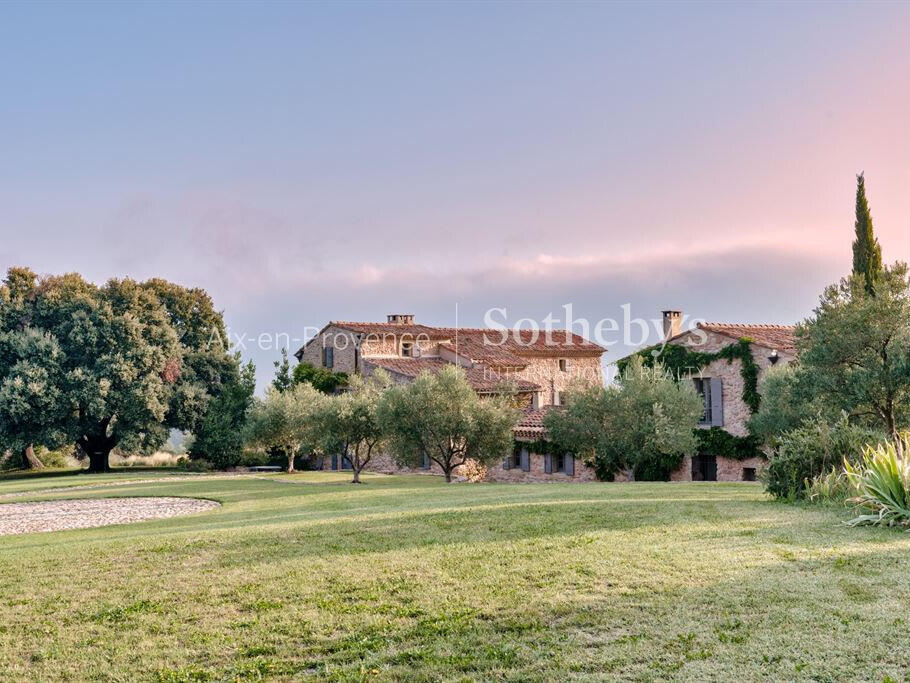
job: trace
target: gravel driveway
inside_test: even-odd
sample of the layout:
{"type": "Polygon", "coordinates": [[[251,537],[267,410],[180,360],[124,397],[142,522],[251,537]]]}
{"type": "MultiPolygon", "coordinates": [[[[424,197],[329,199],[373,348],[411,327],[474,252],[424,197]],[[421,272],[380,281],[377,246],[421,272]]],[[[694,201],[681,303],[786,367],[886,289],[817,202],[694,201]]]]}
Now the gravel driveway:
{"type": "Polygon", "coordinates": [[[137,497],[132,498],[81,499],[26,503],[14,503],[0,504],[0,536],[4,535],[86,528],[128,523],[185,515],[209,510],[221,506],[216,501],[175,497],[137,497]]]}

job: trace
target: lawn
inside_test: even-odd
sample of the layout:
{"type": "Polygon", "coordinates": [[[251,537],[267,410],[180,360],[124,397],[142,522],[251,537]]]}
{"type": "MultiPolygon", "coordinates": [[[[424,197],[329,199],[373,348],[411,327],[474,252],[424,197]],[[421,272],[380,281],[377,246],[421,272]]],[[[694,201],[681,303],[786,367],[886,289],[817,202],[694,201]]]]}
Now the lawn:
{"type": "MultiPolygon", "coordinates": [[[[361,487],[344,483],[344,474],[305,473],[226,478],[161,476],[152,481],[41,494],[40,478],[28,478],[28,491],[0,502],[48,498],[164,495],[206,497],[222,502],[221,509],[193,516],[100,529],[0,537],[0,680],[141,680],[182,681],[275,679],[380,680],[902,680],[909,674],[910,536],[902,532],[840,526],[845,512],[772,503],[755,484],[446,485],[436,477],[368,477],[361,487]]],[[[81,485],[95,480],[84,475],[46,478],[47,488],[81,485]]],[[[0,480],[0,495],[22,490],[23,479],[0,480]]]]}

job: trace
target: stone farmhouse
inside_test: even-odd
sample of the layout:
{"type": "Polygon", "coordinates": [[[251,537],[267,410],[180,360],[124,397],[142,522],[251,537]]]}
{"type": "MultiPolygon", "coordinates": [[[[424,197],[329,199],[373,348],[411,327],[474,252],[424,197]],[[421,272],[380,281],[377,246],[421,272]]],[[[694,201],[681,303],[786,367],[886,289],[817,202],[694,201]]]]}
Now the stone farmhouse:
{"type": "MultiPolygon", "coordinates": [[[[793,326],[757,324],[701,323],[686,331],[681,330],[682,315],[680,311],[669,310],[663,312],[663,328],[667,344],[679,345],[701,353],[715,353],[744,339],[749,341],[749,350],[758,369],[758,384],[768,368],[777,364],[786,365],[797,357],[793,326]]],[[[734,436],[746,436],[751,411],[743,397],[744,383],[742,361],[738,359],[717,358],[689,377],[704,400],[704,412],[700,425],[705,428],[720,427],[734,436]]],[[[760,456],[740,461],[712,453],[701,453],[687,458],[671,478],[677,481],[754,481],[764,461],[760,456]]]]}
{"type": "MultiPolygon", "coordinates": [[[[564,329],[535,333],[530,330],[505,331],[477,328],[433,327],[417,323],[412,314],[390,314],[385,322],[330,322],[295,354],[298,361],[342,372],[368,375],[381,367],[398,382],[409,382],[425,371],[433,372],[450,363],[462,367],[470,384],[481,395],[496,392],[503,379],[515,384],[525,411],[514,431],[516,447],[512,456],[489,468],[487,478],[493,481],[595,481],[594,470],[568,453],[539,452],[547,436],[543,422],[547,411],[558,409],[569,386],[577,380],[602,385],[601,357],[606,349],[564,329]]],[[[789,363],[796,357],[793,326],[702,323],[689,330],[681,330],[682,312],[670,310],[663,312],[664,342],[711,354],[746,338],[760,377],[771,365],[789,363]]],[[[750,410],[743,397],[742,361],[719,358],[688,377],[703,398],[705,410],[700,427],[719,427],[736,436],[746,436],[750,410]]],[[[676,481],[754,481],[763,462],[761,458],[736,460],[712,453],[701,453],[685,460],[671,478],[676,481]]],[[[399,467],[388,454],[375,455],[367,469],[388,473],[410,471],[399,467]]],[[[326,459],[325,468],[344,469],[346,464],[334,456],[326,459]]],[[[427,460],[422,470],[433,474],[437,466],[427,460]]],[[[616,476],[618,481],[630,479],[629,473],[616,476]]]]}
{"type": "MultiPolygon", "coordinates": [[[[417,323],[412,314],[391,314],[384,323],[332,321],[295,353],[298,361],[342,372],[369,374],[381,367],[399,382],[409,382],[425,371],[433,372],[448,364],[456,364],[464,369],[468,381],[480,395],[494,393],[505,379],[516,385],[524,410],[523,417],[515,428],[516,450],[512,457],[489,469],[488,479],[498,481],[571,480],[595,480],[594,472],[570,454],[534,452],[531,446],[544,436],[543,419],[546,411],[560,405],[570,384],[577,380],[597,384],[603,384],[601,360],[604,348],[565,330],[544,331],[433,327],[417,323]]],[[[403,472],[387,454],[373,456],[367,469],[384,472],[403,472]]],[[[327,458],[326,466],[335,469],[345,465],[336,458],[327,458]]],[[[431,471],[438,466],[427,461],[423,469],[431,471]]]]}

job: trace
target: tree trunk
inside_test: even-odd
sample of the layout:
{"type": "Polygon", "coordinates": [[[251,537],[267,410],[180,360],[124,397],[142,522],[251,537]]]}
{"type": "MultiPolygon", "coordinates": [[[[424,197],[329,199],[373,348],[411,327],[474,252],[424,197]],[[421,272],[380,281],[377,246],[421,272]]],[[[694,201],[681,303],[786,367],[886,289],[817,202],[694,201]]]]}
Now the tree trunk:
{"type": "Polygon", "coordinates": [[[293,450],[290,450],[288,454],[288,464],[287,473],[295,473],[294,463],[294,459],[295,455],[293,450]]]}
{"type": "Polygon", "coordinates": [[[109,455],[112,448],[106,447],[92,450],[88,452],[89,462],[88,473],[103,473],[110,472],[109,455]]]}
{"type": "Polygon", "coordinates": [[[353,475],[352,483],[356,483],[357,484],[362,483],[360,479],[360,469],[359,469],[355,467],[353,469],[354,474],[353,475]]]}
{"type": "Polygon", "coordinates": [[[40,459],[36,455],[34,451],[33,444],[29,444],[24,450],[24,457],[28,468],[35,470],[44,468],[44,466],[40,459]]]}
{"type": "Polygon", "coordinates": [[[80,447],[89,459],[89,467],[87,471],[90,473],[101,473],[110,472],[109,455],[115,444],[111,438],[104,436],[105,437],[95,438],[83,437],[79,442],[80,447]]]}
{"type": "Polygon", "coordinates": [[[447,483],[451,483],[452,479],[452,473],[451,469],[447,469],[444,471],[445,477],[445,479],[447,483]]]}

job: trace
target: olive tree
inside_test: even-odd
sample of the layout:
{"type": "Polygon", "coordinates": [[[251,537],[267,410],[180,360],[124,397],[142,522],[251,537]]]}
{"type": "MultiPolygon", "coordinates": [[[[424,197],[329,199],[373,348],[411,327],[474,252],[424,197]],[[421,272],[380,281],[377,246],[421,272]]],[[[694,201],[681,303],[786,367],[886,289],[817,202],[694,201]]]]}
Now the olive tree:
{"type": "Polygon", "coordinates": [[[361,483],[360,473],[370,461],[373,455],[384,444],[385,432],[379,417],[379,407],[385,393],[392,385],[388,374],[380,370],[368,378],[355,375],[350,381],[349,390],[344,393],[325,397],[316,413],[316,427],[324,452],[337,452],[347,459],[353,470],[353,483],[361,483]]]}
{"type": "Polygon", "coordinates": [[[510,454],[513,446],[512,431],[520,414],[512,405],[507,391],[487,398],[480,398],[467,381],[463,370],[454,365],[444,367],[437,373],[424,372],[411,383],[393,387],[385,392],[380,402],[378,416],[387,432],[391,450],[399,464],[418,468],[426,457],[442,469],[447,482],[451,481],[453,471],[470,459],[486,464],[502,459],[510,454]]]}
{"type": "Polygon", "coordinates": [[[553,441],[567,450],[577,453],[593,465],[600,479],[610,479],[621,469],[631,467],[636,479],[660,480],[669,478],[670,473],[679,466],[684,456],[696,452],[697,442],[694,431],[703,410],[703,404],[691,383],[679,382],[659,364],[645,368],[640,356],[634,356],[612,386],[573,386],[567,394],[567,404],[564,409],[551,411],[545,418],[545,424],[553,441]]]}
{"type": "Polygon", "coordinates": [[[317,416],[322,410],[322,404],[326,397],[309,385],[301,384],[282,392],[271,386],[267,389],[264,399],[255,400],[250,410],[246,434],[248,443],[269,449],[277,449],[285,454],[288,461],[287,472],[294,472],[294,458],[301,450],[319,451],[322,445],[317,424],[317,416]]]}

